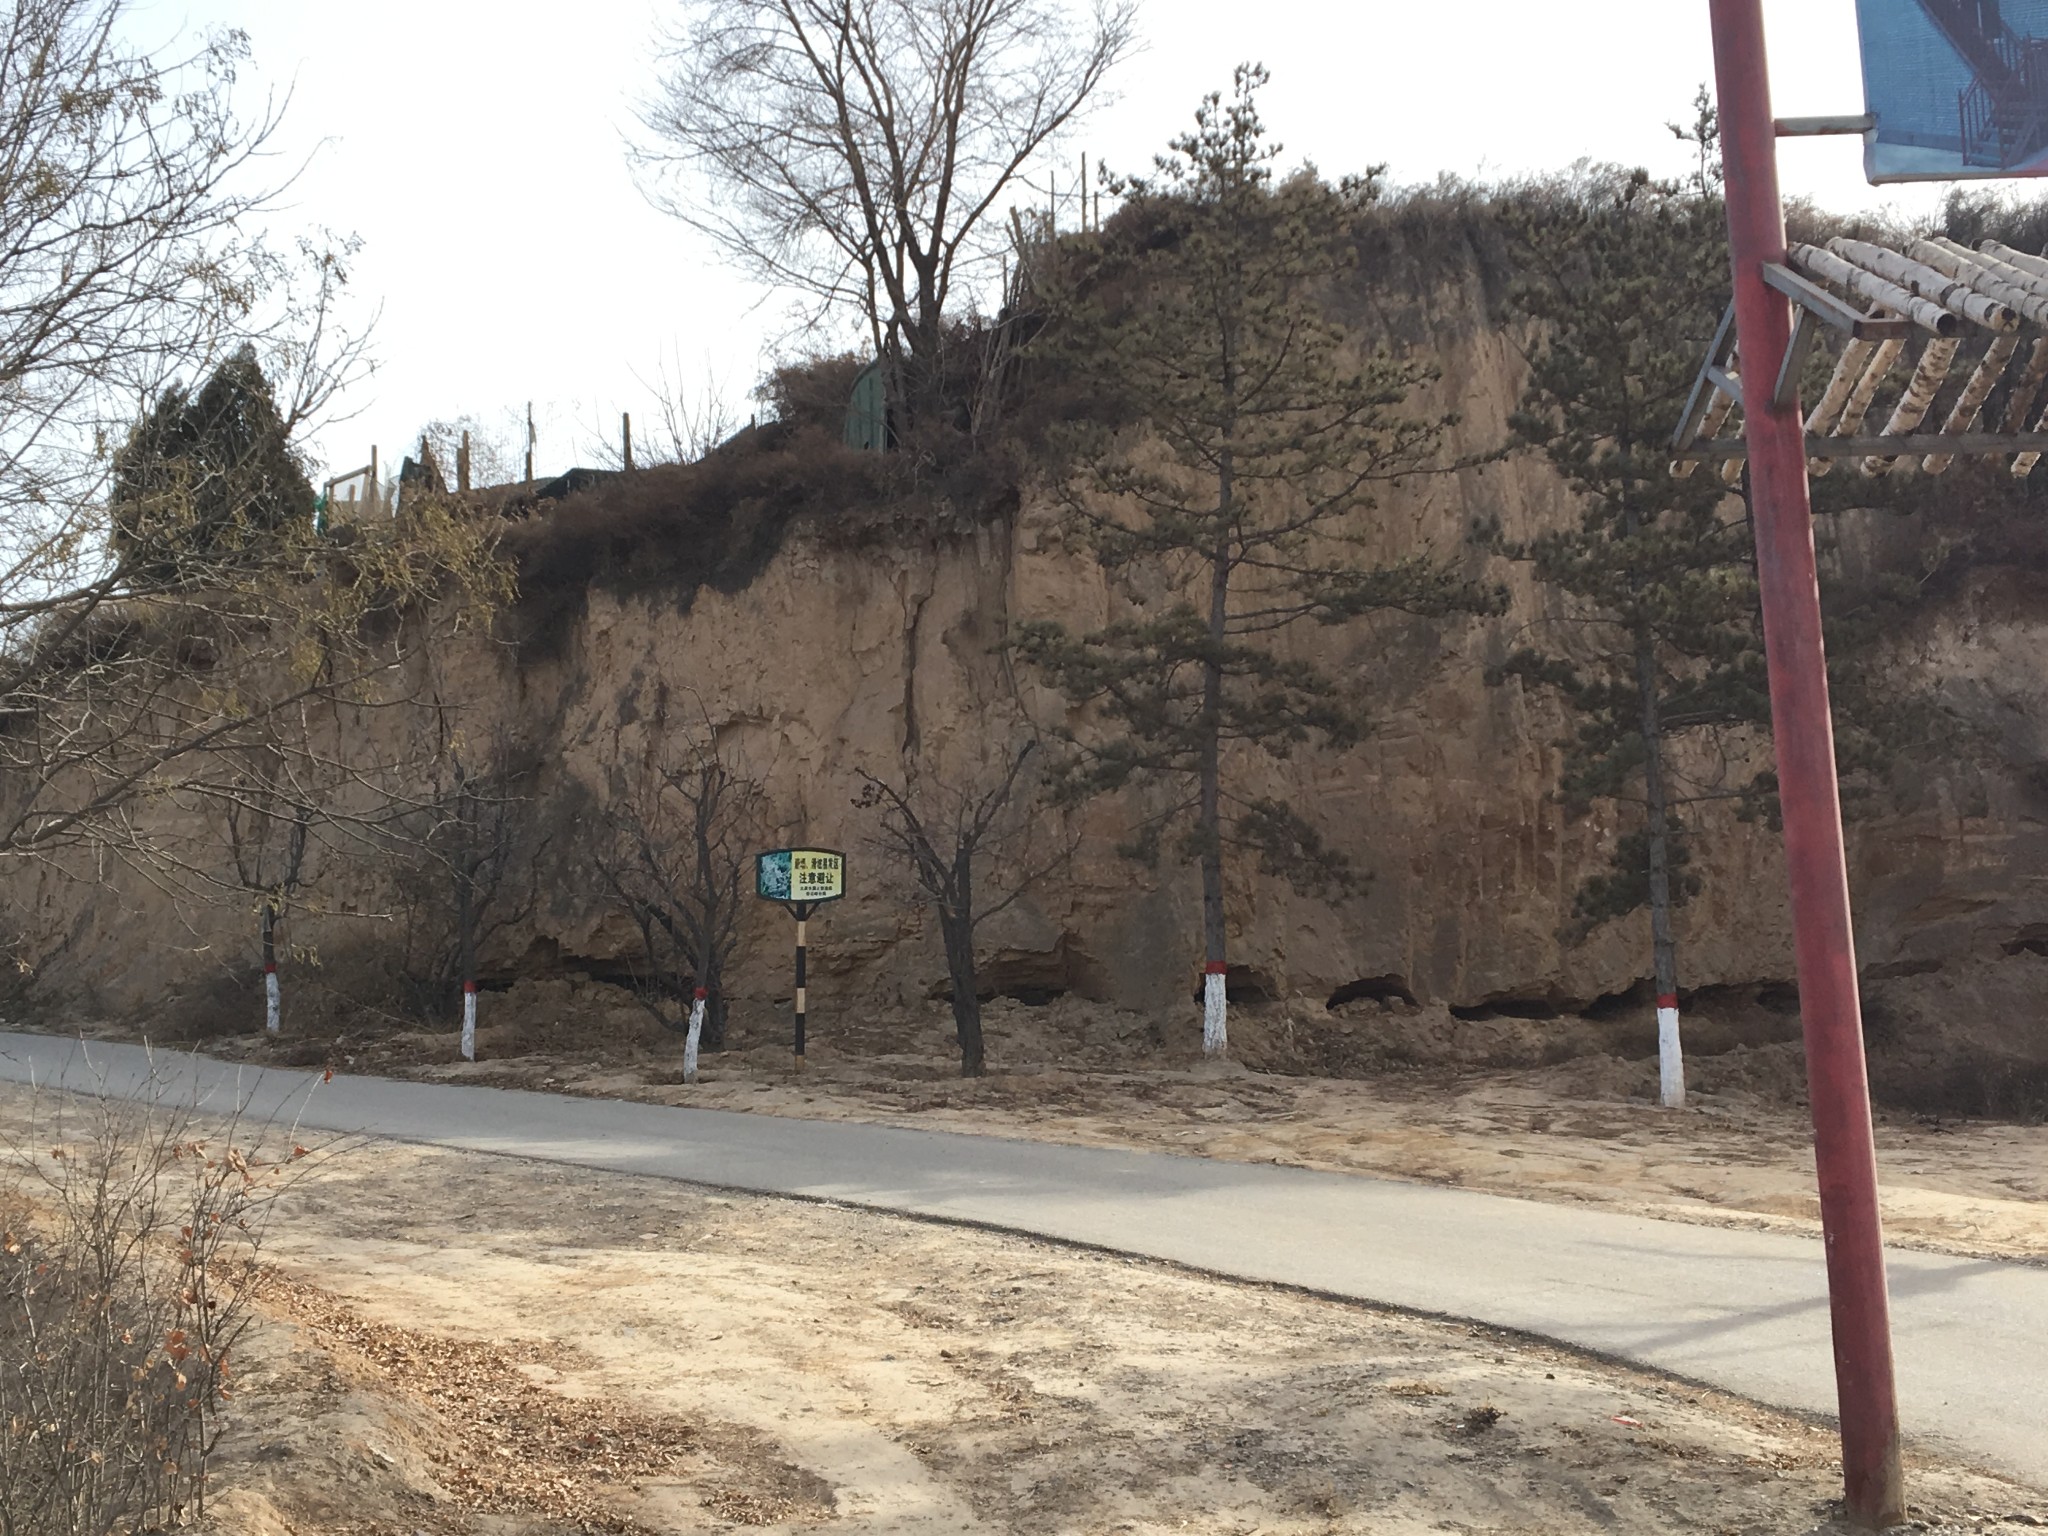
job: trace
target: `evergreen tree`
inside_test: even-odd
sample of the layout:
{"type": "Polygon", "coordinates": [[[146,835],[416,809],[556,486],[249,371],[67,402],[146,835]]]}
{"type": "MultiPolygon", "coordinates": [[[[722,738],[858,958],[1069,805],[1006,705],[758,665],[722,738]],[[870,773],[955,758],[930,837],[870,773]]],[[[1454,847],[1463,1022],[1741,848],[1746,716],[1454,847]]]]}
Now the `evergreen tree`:
{"type": "MultiPolygon", "coordinates": [[[[1697,166],[1681,183],[1658,181],[1642,171],[1598,171],[1576,186],[1536,190],[1506,203],[1502,216],[1523,268],[1510,302],[1533,336],[1526,393],[1512,424],[1518,446],[1544,455],[1581,500],[1576,525],[1518,542],[1488,531],[1495,549],[1528,563],[1555,603],[1540,645],[1523,646],[1493,673],[1552,689],[1572,713],[1572,731],[1563,741],[1562,798],[1574,809],[1603,799],[1630,807],[1633,823],[1617,841],[1609,866],[1587,878],[1574,901],[1578,931],[1649,909],[1664,1103],[1684,1102],[1673,913],[1700,889],[1685,811],[1713,801],[1732,803],[1739,817],[1777,822],[1776,772],[1765,752],[1772,716],[1746,495],[1714,465],[1673,466],[1668,444],[1726,304],[1729,273],[1716,110],[1702,87],[1691,123],[1670,128],[1693,149],[1697,166]]],[[[1887,665],[1881,642],[1919,599],[1913,573],[1894,571],[1824,595],[1830,693],[1845,811],[1882,804],[1877,788],[1895,763],[1934,744],[1946,719],[1927,690],[1905,687],[1887,665]]],[[[1817,483],[1816,512],[1914,499],[1920,488],[1839,476],[1817,483]]],[[[1810,371],[1823,378],[1832,360],[1817,354],[1810,371]]]]}
{"type": "Polygon", "coordinates": [[[183,558],[226,554],[267,532],[312,525],[315,496],[254,350],[245,346],[221,363],[196,393],[170,388],[144,416],[115,457],[112,504],[117,552],[151,566],[174,567],[183,558]]]}
{"type": "Polygon", "coordinates": [[[1362,347],[1326,316],[1330,283],[1356,263],[1349,231],[1374,192],[1370,178],[1331,187],[1306,170],[1278,184],[1254,97],[1267,75],[1251,64],[1238,69],[1231,101],[1212,93],[1151,178],[1111,184],[1126,206],[1095,248],[1076,248],[1055,342],[1065,363],[1124,424],[1084,435],[1070,501],[1074,523],[1107,571],[1135,577],[1134,613],[1083,635],[1052,621],[1023,626],[1016,645],[1074,705],[1091,707],[1104,730],[1076,740],[1052,787],[1066,801],[1126,788],[1158,790],[1127,851],[1152,859],[1165,843],[1199,864],[1202,884],[1205,1050],[1225,1049],[1225,852],[1247,852],[1303,889],[1346,887],[1356,875],[1291,804],[1242,792],[1233,782],[1253,752],[1283,759],[1299,746],[1353,744],[1367,725],[1359,689],[1282,648],[1287,630],[1303,621],[1334,625],[1388,609],[1433,614],[1480,604],[1484,596],[1430,557],[1374,564],[1361,522],[1379,484],[1432,462],[1444,424],[1403,413],[1410,393],[1429,376],[1423,365],[1362,347]]]}
{"type": "Polygon", "coordinates": [[[1713,466],[1674,470],[1668,441],[1724,307],[1728,268],[1710,105],[1691,130],[1676,130],[1699,148],[1700,169],[1689,185],[1657,181],[1643,171],[1598,173],[1577,188],[1533,192],[1509,203],[1503,215],[1523,265],[1510,302],[1534,334],[1526,392],[1512,424],[1518,444],[1547,457],[1579,500],[1576,524],[1517,543],[1493,534],[1494,546],[1528,565],[1553,596],[1554,617],[1542,626],[1546,645],[1520,648],[1495,672],[1553,689],[1570,708],[1574,727],[1564,742],[1562,792],[1571,807],[1606,799],[1639,807],[1640,821],[1619,839],[1610,868],[1591,877],[1577,894],[1576,917],[1586,927],[1649,907],[1664,1103],[1683,1103],[1683,1070],[1677,1030],[1677,949],[1671,913],[1699,888],[1689,864],[1685,807],[1731,797],[1750,809],[1768,803],[1774,781],[1768,769],[1730,768],[1754,757],[1742,749],[1677,752],[1677,741],[1769,726],[1769,702],[1750,537],[1743,505],[1713,466]]]}

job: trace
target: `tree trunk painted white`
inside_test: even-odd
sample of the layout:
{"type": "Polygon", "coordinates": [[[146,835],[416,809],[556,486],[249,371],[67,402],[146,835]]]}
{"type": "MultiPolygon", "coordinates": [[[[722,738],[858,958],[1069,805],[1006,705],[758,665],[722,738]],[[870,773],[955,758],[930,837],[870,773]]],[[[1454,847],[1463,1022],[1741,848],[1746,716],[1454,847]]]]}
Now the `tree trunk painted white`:
{"type": "Polygon", "coordinates": [[[707,989],[698,987],[695,991],[688,1020],[684,1051],[683,1078],[686,1085],[697,1082],[700,1039],[707,1006],[707,989]]]}
{"type": "Polygon", "coordinates": [[[280,1033],[281,1004],[280,985],[275,966],[265,967],[266,1031],[274,1035],[280,1033]]]}
{"type": "Polygon", "coordinates": [[[475,1055],[477,1004],[475,982],[465,980],[463,998],[463,1020],[461,1033],[460,1052],[464,1060],[474,1062],[475,1055]]]}
{"type": "Polygon", "coordinates": [[[1204,976],[1204,1051],[1206,1056],[1215,1057],[1223,1055],[1227,1048],[1227,1007],[1225,974],[1219,970],[1208,970],[1204,976]]]}
{"type": "Polygon", "coordinates": [[[1685,1081],[1676,996],[1668,994],[1659,998],[1657,1011],[1659,1048],[1661,1103],[1668,1108],[1681,1108],[1685,1102],[1685,1081]]]}
{"type": "MultiPolygon", "coordinates": [[[[1644,755],[1645,827],[1648,859],[1646,873],[1652,933],[1653,971],[1657,1008],[1662,1103],[1672,1109],[1683,1105],[1685,1092],[1677,1006],[1677,948],[1673,920],[1672,841],[1655,636],[1646,626],[1636,636],[1636,678],[1639,695],[1639,730],[1644,755]]],[[[1630,508],[1625,515],[1625,528],[1632,538],[1639,529],[1635,513],[1630,508]]]]}

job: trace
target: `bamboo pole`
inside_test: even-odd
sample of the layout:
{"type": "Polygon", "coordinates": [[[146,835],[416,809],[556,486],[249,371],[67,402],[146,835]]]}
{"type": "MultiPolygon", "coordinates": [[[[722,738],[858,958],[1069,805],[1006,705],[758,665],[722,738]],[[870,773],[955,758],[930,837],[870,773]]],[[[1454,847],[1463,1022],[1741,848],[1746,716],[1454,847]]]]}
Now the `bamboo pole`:
{"type": "Polygon", "coordinates": [[[471,456],[470,433],[466,428],[461,435],[457,456],[458,489],[466,494],[471,488],[471,456]]]}
{"type": "Polygon", "coordinates": [[[625,471],[631,472],[635,469],[630,413],[622,413],[623,465],[625,471]]]}
{"type": "Polygon", "coordinates": [[[370,515],[375,516],[380,512],[381,492],[379,469],[379,451],[374,443],[371,452],[368,476],[367,510],[370,515]]]}

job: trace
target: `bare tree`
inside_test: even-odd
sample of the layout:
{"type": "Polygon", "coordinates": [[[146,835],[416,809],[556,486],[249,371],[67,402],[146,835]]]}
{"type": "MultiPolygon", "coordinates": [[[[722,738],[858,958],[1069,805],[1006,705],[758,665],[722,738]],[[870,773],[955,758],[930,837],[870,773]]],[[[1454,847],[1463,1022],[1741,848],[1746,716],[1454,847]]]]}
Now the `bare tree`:
{"type": "Polygon", "coordinates": [[[265,1031],[276,1035],[281,1029],[281,986],[277,969],[276,930],[305,878],[305,862],[314,810],[310,804],[279,805],[274,790],[227,802],[225,813],[228,843],[234,871],[241,888],[257,897],[265,999],[265,1031]]]}
{"type": "Polygon", "coordinates": [[[622,777],[606,813],[609,835],[596,863],[612,899],[633,919],[642,941],[638,994],[643,1007],[664,1027],[685,1033],[684,1081],[695,1082],[699,1047],[723,1048],[726,1018],[723,978],[738,938],[765,801],[761,787],[707,735],[684,743],[670,760],[653,764],[633,778],[622,777]]]}
{"type": "Polygon", "coordinates": [[[603,469],[616,470],[693,463],[704,458],[733,436],[745,423],[707,360],[693,384],[678,352],[673,346],[668,353],[657,357],[651,378],[634,369],[634,378],[641,391],[641,403],[623,420],[608,408],[594,409],[592,419],[578,419],[585,446],[579,450],[581,461],[603,469]]]}
{"type": "Polygon", "coordinates": [[[236,114],[233,81],[247,42],[230,32],[166,62],[127,45],[128,0],[23,0],[0,13],[0,441],[0,856],[52,855],[77,846],[142,852],[151,835],[125,808],[206,781],[218,753],[263,737],[267,720],[319,701],[360,701],[389,688],[413,634],[401,616],[432,614],[445,623],[504,592],[505,578],[479,529],[436,512],[337,541],[319,538],[310,507],[282,524],[251,506],[223,506],[216,465],[189,455],[116,514],[109,494],[118,443],[183,380],[195,382],[247,346],[278,393],[275,420],[286,438],[317,416],[362,364],[362,339],[339,321],[350,244],[277,252],[245,233],[269,195],[245,190],[279,120],[272,109],[250,122],[236,114]]]}
{"type": "Polygon", "coordinates": [[[423,843],[439,873],[445,874],[452,907],[452,929],[433,972],[437,994],[459,984],[462,1003],[460,1050],[465,1060],[476,1059],[478,951],[493,935],[532,916],[539,899],[538,863],[549,839],[531,840],[527,798],[519,790],[530,769],[499,735],[483,772],[471,772],[458,749],[449,754],[454,787],[433,809],[438,822],[423,843]],[[512,878],[521,863],[527,876],[523,881],[512,878]]]}
{"type": "Polygon", "coordinates": [[[899,401],[914,415],[927,401],[963,277],[994,249],[984,238],[1009,189],[1100,94],[1105,74],[1133,47],[1135,0],[1094,0],[1080,13],[1066,0],[690,0],[684,22],[669,35],[662,86],[640,113],[647,136],[633,152],[651,199],[721,245],[732,259],[808,303],[812,323],[849,306],[865,320],[876,355],[890,364],[899,401]]]}
{"type": "Polygon", "coordinates": [[[655,393],[656,405],[648,446],[647,463],[691,463],[706,456],[733,435],[739,424],[735,412],[708,362],[696,387],[686,386],[680,357],[658,361],[655,380],[635,379],[655,393]]]}
{"type": "Polygon", "coordinates": [[[241,900],[254,900],[261,947],[268,1033],[279,1033],[281,1018],[278,931],[294,911],[313,906],[316,870],[324,877],[348,862],[376,863],[388,857],[393,845],[410,843],[421,805],[411,788],[425,766],[416,750],[380,748],[360,721],[324,709],[269,713],[258,741],[241,740],[199,753],[172,798],[184,815],[166,819],[215,824],[226,853],[225,869],[218,868],[218,850],[193,850],[161,833],[151,839],[146,873],[180,897],[210,898],[223,886],[241,900]]]}
{"type": "Polygon", "coordinates": [[[515,424],[509,411],[494,422],[472,415],[432,420],[421,429],[420,438],[446,477],[460,488],[475,489],[510,484],[522,479],[522,450],[515,441],[525,432],[523,418],[515,424]]]}
{"type": "Polygon", "coordinates": [[[1035,849],[1029,795],[1023,794],[1023,772],[1037,745],[1030,741],[981,780],[963,785],[929,777],[910,780],[901,788],[861,769],[863,787],[855,806],[879,812],[876,844],[905,864],[919,889],[936,910],[944,946],[963,1077],[982,1076],[985,1062],[975,938],[979,925],[1010,907],[1070,855],[1070,848],[1035,849]]]}

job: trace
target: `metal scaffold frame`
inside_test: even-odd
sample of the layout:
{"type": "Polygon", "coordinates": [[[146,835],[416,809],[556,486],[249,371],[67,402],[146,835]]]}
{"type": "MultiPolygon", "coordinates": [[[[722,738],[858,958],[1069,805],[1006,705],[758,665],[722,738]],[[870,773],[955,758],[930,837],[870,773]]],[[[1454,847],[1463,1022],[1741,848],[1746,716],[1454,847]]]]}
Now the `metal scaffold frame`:
{"type": "MultiPolygon", "coordinates": [[[[1912,468],[1938,475],[1958,457],[2006,457],[2015,476],[2026,476],[2048,450],[2048,404],[2034,414],[2048,376],[2048,261],[1988,239],[1974,250],[1940,236],[1916,241],[1905,251],[1839,236],[1825,246],[1791,243],[1783,260],[1761,264],[1762,282],[1793,305],[1791,341],[1769,378],[1769,406],[1780,411],[1794,407],[1815,346],[1829,330],[1842,340],[1831,376],[1804,422],[1809,473],[1823,476],[1845,459],[1872,477],[1912,468]],[[1882,427],[1868,429],[1870,408],[1899,377],[1904,384],[1882,427]],[[1997,427],[1985,430],[1983,415],[2003,391],[1997,427]],[[1950,404],[1931,430],[1926,422],[1944,395],[1950,404]],[[2023,332],[2036,332],[2023,351],[2023,332]]],[[[1676,473],[1688,474],[1702,462],[1716,462],[1732,484],[1749,450],[1742,430],[1747,382],[1739,360],[1734,303],[1730,304],[1698,375],[1671,443],[1676,473]]]]}

